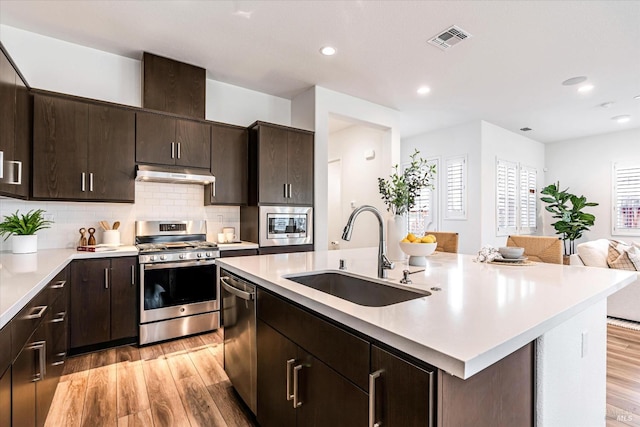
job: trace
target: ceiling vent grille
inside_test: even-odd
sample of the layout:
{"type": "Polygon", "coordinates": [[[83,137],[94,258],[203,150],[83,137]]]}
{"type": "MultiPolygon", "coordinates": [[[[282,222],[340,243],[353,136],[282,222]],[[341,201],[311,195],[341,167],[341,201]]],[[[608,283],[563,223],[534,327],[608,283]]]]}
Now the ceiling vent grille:
{"type": "Polygon", "coordinates": [[[454,46],[472,36],[471,34],[460,28],[456,26],[451,26],[451,27],[441,32],[437,35],[429,40],[428,43],[433,45],[443,50],[446,50],[454,46]]]}

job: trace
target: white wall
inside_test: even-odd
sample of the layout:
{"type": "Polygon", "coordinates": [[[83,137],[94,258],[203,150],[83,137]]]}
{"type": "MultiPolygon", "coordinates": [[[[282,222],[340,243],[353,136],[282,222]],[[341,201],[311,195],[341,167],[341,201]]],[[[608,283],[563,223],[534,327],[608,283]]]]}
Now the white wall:
{"type": "Polygon", "coordinates": [[[497,158],[537,169],[538,214],[536,235],[543,235],[541,212],[545,208],[541,205],[539,192],[545,185],[545,175],[544,171],[545,163],[545,145],[516,133],[509,131],[487,122],[483,121],[481,127],[482,136],[481,165],[482,172],[480,178],[481,184],[480,191],[482,195],[481,212],[481,245],[489,244],[495,247],[505,246],[506,242],[506,236],[497,236],[496,217],[496,160],[497,158]]]}
{"type": "Polygon", "coordinates": [[[326,250],[329,242],[327,223],[328,216],[327,203],[327,171],[329,131],[328,124],[330,115],[335,115],[355,120],[370,126],[386,129],[381,154],[381,164],[386,164],[389,172],[393,164],[400,161],[399,112],[364,100],[316,86],[312,89],[315,94],[315,158],[314,162],[315,176],[315,246],[316,250],[326,250]]]}
{"type": "MultiPolygon", "coordinates": [[[[207,207],[203,206],[204,186],[195,185],[136,182],[136,204],[118,203],[61,202],[25,201],[0,197],[0,217],[19,211],[23,214],[33,209],[44,209],[47,215],[52,216],[54,223],[50,229],[45,229],[38,233],[38,248],[70,248],[75,247],[79,238],[79,229],[93,227],[100,231],[99,220],[105,220],[111,224],[117,220],[121,222],[121,243],[132,244],[134,240],[136,220],[207,220],[208,241],[217,241],[217,234],[224,226],[231,226],[239,230],[239,207],[207,207]]],[[[11,246],[11,237],[6,241],[0,239],[0,250],[9,250],[11,246]]],[[[101,231],[96,233],[97,242],[101,243],[102,235],[101,231]]]]}
{"type": "Polygon", "coordinates": [[[476,254],[482,245],[481,234],[481,213],[479,207],[481,203],[481,187],[480,183],[481,169],[481,121],[473,122],[412,137],[403,140],[401,149],[402,157],[402,162],[408,162],[415,149],[420,150],[420,156],[424,158],[440,158],[440,170],[435,171],[439,176],[440,212],[440,231],[459,232],[459,253],[476,254]],[[466,155],[467,159],[467,219],[461,220],[445,219],[443,207],[445,186],[445,162],[448,157],[466,155]]]}
{"type": "MultiPolygon", "coordinates": [[[[569,187],[569,191],[577,195],[585,195],[588,201],[600,203],[597,207],[587,208],[587,212],[593,213],[596,217],[595,225],[579,241],[583,241],[613,237],[623,240],[630,238],[626,236],[612,236],[612,166],[614,162],[640,164],[640,151],[638,144],[640,140],[640,129],[632,129],[618,132],[558,142],[546,145],[545,160],[547,169],[545,185],[559,181],[562,188],[569,187]]],[[[544,221],[545,227],[545,234],[552,235],[555,231],[551,226],[552,218],[545,213],[544,221]]]]}
{"type": "Polygon", "coordinates": [[[330,134],[328,144],[328,160],[341,159],[341,180],[342,184],[340,189],[329,188],[328,192],[337,191],[341,192],[341,201],[339,209],[335,206],[328,206],[328,224],[333,226],[328,229],[328,237],[330,241],[339,241],[340,249],[374,247],[378,245],[378,222],[374,215],[364,214],[358,218],[350,241],[341,240],[342,231],[352,210],[351,201],[357,206],[366,204],[374,206],[384,213],[386,208],[379,194],[377,177],[387,176],[388,166],[382,162],[381,154],[386,132],[380,129],[360,125],[356,125],[330,134]],[[376,157],[368,161],[363,153],[367,150],[374,150],[376,157]]]}

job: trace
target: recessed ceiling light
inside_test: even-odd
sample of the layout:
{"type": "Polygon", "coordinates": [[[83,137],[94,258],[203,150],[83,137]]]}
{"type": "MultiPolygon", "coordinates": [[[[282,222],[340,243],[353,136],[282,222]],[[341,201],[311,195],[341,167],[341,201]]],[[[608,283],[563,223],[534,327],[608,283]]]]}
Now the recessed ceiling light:
{"type": "Polygon", "coordinates": [[[520,128],[520,130],[524,132],[532,131],[532,128],[526,127],[520,128]]]}
{"type": "Polygon", "coordinates": [[[640,95],[636,95],[634,98],[634,99],[639,100],[640,100],[640,95]]]}
{"type": "Polygon", "coordinates": [[[426,86],[422,86],[417,89],[417,93],[420,95],[425,95],[429,93],[430,92],[430,88],[426,86]]]}
{"type": "Polygon", "coordinates": [[[587,80],[587,77],[585,76],[579,76],[577,77],[573,77],[566,80],[562,82],[562,85],[569,86],[575,85],[583,82],[587,80]]]}
{"type": "Polygon", "coordinates": [[[326,56],[331,56],[335,54],[336,53],[336,49],[334,47],[330,46],[325,46],[320,49],[320,53],[326,56]]]}
{"type": "Polygon", "coordinates": [[[609,108],[613,106],[614,102],[605,102],[601,104],[600,103],[600,107],[605,108],[609,108]]]}
{"type": "Polygon", "coordinates": [[[582,93],[586,93],[589,92],[594,89],[594,86],[590,84],[586,84],[578,88],[578,92],[582,93]]]}
{"type": "Polygon", "coordinates": [[[630,121],[631,119],[632,118],[628,115],[619,115],[621,116],[617,116],[610,118],[613,120],[619,123],[626,123],[630,121]]]}

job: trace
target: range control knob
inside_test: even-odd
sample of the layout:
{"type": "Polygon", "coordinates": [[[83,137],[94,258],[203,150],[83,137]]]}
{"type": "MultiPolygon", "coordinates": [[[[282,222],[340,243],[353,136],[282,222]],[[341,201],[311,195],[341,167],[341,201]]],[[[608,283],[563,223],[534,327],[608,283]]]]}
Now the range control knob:
{"type": "Polygon", "coordinates": [[[211,257],[211,252],[206,252],[205,256],[206,254],[206,257],[211,257]]]}
{"type": "Polygon", "coordinates": [[[179,259],[184,259],[185,258],[185,254],[179,254],[179,259]]]}
{"type": "Polygon", "coordinates": [[[166,259],[166,255],[160,255],[160,260],[165,260],[166,259]]]}
{"type": "Polygon", "coordinates": [[[152,255],[149,257],[150,261],[155,261],[156,257],[153,255],[152,255]]]}
{"type": "Polygon", "coordinates": [[[200,252],[198,252],[197,255],[198,258],[201,258],[202,257],[202,253],[200,252]]]}

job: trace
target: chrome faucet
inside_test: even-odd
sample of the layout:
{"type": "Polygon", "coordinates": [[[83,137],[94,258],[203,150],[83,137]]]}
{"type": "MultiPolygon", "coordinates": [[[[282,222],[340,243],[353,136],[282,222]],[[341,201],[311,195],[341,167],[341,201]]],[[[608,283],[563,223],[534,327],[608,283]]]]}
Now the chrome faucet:
{"type": "Polygon", "coordinates": [[[386,253],[385,231],[384,222],[381,214],[375,207],[368,205],[364,205],[355,209],[351,214],[344,229],[342,237],[343,240],[348,241],[351,239],[352,232],[354,223],[356,218],[361,212],[368,211],[374,214],[378,220],[379,224],[379,236],[378,259],[378,278],[387,278],[387,270],[394,268],[394,264],[387,258],[386,253]]]}

